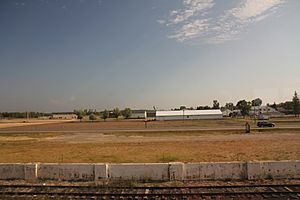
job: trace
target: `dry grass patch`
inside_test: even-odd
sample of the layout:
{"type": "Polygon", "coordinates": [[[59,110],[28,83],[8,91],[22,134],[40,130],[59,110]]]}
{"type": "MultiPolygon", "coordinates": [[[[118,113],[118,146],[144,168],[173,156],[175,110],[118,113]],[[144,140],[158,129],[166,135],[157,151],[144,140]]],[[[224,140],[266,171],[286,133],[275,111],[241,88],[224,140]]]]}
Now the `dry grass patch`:
{"type": "Polygon", "coordinates": [[[6,142],[0,142],[0,162],[4,163],[11,162],[64,162],[68,163],[85,162],[158,162],[181,161],[185,162],[218,161],[232,161],[255,160],[300,160],[300,143],[299,139],[288,138],[278,141],[274,140],[258,139],[227,141],[201,141],[167,142],[143,142],[117,143],[113,142],[101,143],[93,143],[71,144],[52,142],[22,141],[6,142]]]}
{"type": "MultiPolygon", "coordinates": [[[[91,122],[69,122],[61,123],[43,124],[39,124],[30,126],[16,127],[9,127],[0,129],[0,130],[5,131],[5,130],[10,131],[76,131],[95,130],[118,129],[145,129],[145,125],[143,120],[121,120],[119,121],[109,121],[105,122],[101,121],[91,122]]],[[[243,126],[246,121],[242,119],[223,119],[221,120],[198,120],[176,121],[155,121],[147,122],[148,129],[158,129],[179,128],[196,128],[217,127],[215,128],[222,127],[243,126]]]]}
{"type": "Polygon", "coordinates": [[[36,132],[34,133],[0,133],[0,142],[9,141],[14,141],[31,140],[38,140],[45,139],[49,138],[56,137],[63,135],[63,133],[40,133],[36,132]]]}
{"type": "MultiPolygon", "coordinates": [[[[126,136],[132,136],[153,137],[157,137],[178,136],[207,136],[212,135],[210,136],[225,135],[231,135],[235,134],[237,135],[241,135],[245,134],[245,131],[239,130],[195,130],[179,131],[175,130],[177,131],[132,131],[112,132],[105,132],[101,134],[105,135],[126,136]]],[[[287,130],[281,129],[263,128],[265,129],[253,130],[251,131],[251,135],[260,134],[300,134],[300,130],[298,129],[291,129],[287,130]]]]}
{"type": "MultiPolygon", "coordinates": [[[[69,121],[57,121],[54,123],[41,124],[35,123],[30,123],[25,126],[13,127],[1,127],[0,123],[0,131],[37,131],[35,132],[42,131],[46,132],[49,131],[62,131],[60,132],[69,131],[79,131],[84,132],[91,131],[114,130],[138,130],[157,129],[159,130],[166,129],[203,128],[229,128],[244,127],[245,123],[249,122],[252,128],[256,127],[254,120],[244,119],[223,119],[219,120],[204,120],[166,121],[153,121],[147,122],[147,129],[145,128],[145,124],[143,120],[129,120],[109,121],[105,122],[101,121],[89,122],[69,121]]],[[[282,125],[285,126],[300,126],[300,121],[296,120],[271,119],[270,121],[275,122],[277,127],[282,125]]]]}

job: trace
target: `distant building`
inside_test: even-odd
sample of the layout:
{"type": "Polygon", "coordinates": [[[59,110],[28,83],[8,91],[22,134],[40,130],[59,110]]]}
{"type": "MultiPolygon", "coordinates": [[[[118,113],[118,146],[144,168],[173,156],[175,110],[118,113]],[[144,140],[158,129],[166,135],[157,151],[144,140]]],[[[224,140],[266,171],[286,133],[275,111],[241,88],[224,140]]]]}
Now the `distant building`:
{"type": "Polygon", "coordinates": [[[252,106],[250,111],[249,114],[253,116],[258,116],[260,118],[265,119],[269,117],[279,117],[284,115],[284,114],[271,107],[267,106],[252,106]]]}
{"type": "Polygon", "coordinates": [[[222,113],[223,117],[230,117],[232,112],[232,110],[226,109],[225,109],[221,111],[223,112],[222,113]]]}
{"type": "Polygon", "coordinates": [[[39,116],[38,119],[45,120],[47,120],[51,118],[51,116],[39,116]]]}
{"type": "Polygon", "coordinates": [[[209,119],[222,119],[223,117],[221,110],[178,110],[174,111],[156,111],[156,120],[190,120],[209,119]]]}
{"type": "Polygon", "coordinates": [[[66,120],[77,119],[77,115],[73,112],[60,112],[56,113],[52,113],[52,114],[51,118],[54,119],[64,119],[66,120]]]}
{"type": "Polygon", "coordinates": [[[133,119],[145,119],[145,117],[150,118],[154,118],[155,116],[155,111],[153,110],[132,110],[132,114],[130,118],[133,119]]]}
{"type": "Polygon", "coordinates": [[[130,118],[135,119],[145,119],[145,114],[146,110],[132,110],[132,114],[131,114],[130,118]]]}
{"type": "Polygon", "coordinates": [[[224,109],[222,112],[223,117],[232,117],[241,116],[241,110],[237,109],[234,110],[224,109]]]}

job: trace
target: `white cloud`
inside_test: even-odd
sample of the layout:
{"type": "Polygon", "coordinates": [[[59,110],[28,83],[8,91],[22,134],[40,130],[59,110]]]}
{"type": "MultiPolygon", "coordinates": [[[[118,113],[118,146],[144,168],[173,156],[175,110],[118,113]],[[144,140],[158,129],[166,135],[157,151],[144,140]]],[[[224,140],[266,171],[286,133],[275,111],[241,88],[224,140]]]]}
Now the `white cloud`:
{"type": "Polygon", "coordinates": [[[213,0],[183,0],[183,4],[185,8],[182,10],[172,10],[170,13],[171,18],[169,20],[169,25],[178,23],[183,22],[194,16],[206,11],[206,10],[211,9],[214,5],[213,0]]]}
{"type": "Polygon", "coordinates": [[[239,7],[231,10],[231,14],[238,19],[242,21],[247,21],[252,19],[256,20],[255,19],[261,16],[267,11],[271,9],[272,8],[278,8],[276,7],[284,1],[282,0],[248,0],[239,7]]]}
{"type": "Polygon", "coordinates": [[[165,24],[166,22],[166,20],[158,20],[156,21],[160,24],[165,24]]]}
{"type": "Polygon", "coordinates": [[[183,0],[183,9],[174,10],[170,11],[169,16],[167,20],[159,20],[159,24],[165,24],[171,31],[167,38],[175,39],[179,42],[196,43],[222,43],[226,41],[239,39],[242,32],[244,32],[250,25],[263,20],[276,12],[280,5],[286,2],[288,0],[240,0],[236,6],[230,9],[224,11],[219,15],[214,15],[214,17],[208,16],[209,12],[211,11],[215,4],[212,0],[183,0]]]}
{"type": "Polygon", "coordinates": [[[186,40],[201,36],[205,33],[205,31],[208,27],[209,26],[208,19],[203,19],[201,20],[195,20],[190,23],[188,23],[184,25],[177,30],[176,30],[174,34],[168,36],[169,38],[173,38],[177,40],[178,41],[182,42],[186,40]]]}

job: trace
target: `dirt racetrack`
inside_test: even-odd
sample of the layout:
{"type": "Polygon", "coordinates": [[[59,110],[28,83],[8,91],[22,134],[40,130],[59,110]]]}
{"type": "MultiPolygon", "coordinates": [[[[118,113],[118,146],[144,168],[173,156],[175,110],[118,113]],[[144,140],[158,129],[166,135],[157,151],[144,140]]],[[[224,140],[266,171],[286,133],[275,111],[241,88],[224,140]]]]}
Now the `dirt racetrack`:
{"type": "Polygon", "coordinates": [[[208,120],[190,121],[150,122],[148,128],[151,127],[150,131],[139,131],[138,129],[145,129],[143,121],[121,121],[101,122],[75,122],[43,124],[28,126],[4,128],[0,129],[0,162],[4,163],[11,162],[69,162],[73,163],[78,162],[171,162],[175,161],[190,162],[213,161],[268,160],[300,160],[300,129],[268,129],[254,130],[249,134],[245,134],[243,130],[207,130],[188,130],[192,128],[243,127],[244,121],[240,120],[208,120]],[[170,131],[166,130],[175,127],[175,130],[170,131]]]}
{"type": "MultiPolygon", "coordinates": [[[[7,130],[8,131],[82,131],[91,130],[93,131],[98,130],[117,129],[115,130],[126,129],[145,129],[145,122],[142,120],[113,120],[115,121],[110,121],[102,122],[104,121],[90,122],[68,121],[55,121],[50,124],[41,122],[39,125],[38,123],[34,124],[29,124],[26,126],[16,126],[10,127],[0,126],[0,130],[3,131],[7,130]]],[[[245,121],[241,120],[194,120],[190,121],[153,121],[147,122],[147,128],[151,129],[152,128],[188,128],[211,127],[229,127],[236,126],[240,127],[244,125],[245,121]]]]}

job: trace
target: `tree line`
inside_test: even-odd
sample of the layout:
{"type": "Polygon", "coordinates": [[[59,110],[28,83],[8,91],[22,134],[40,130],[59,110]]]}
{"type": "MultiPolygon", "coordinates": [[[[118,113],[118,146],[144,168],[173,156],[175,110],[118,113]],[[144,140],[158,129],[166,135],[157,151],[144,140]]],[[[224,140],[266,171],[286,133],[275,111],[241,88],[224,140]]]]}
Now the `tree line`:
{"type": "Polygon", "coordinates": [[[31,118],[48,117],[52,115],[48,113],[36,112],[1,112],[0,115],[0,119],[3,118],[31,118]]]}
{"type": "MultiPolygon", "coordinates": [[[[220,107],[218,100],[213,100],[212,106],[204,105],[206,106],[198,106],[195,108],[191,107],[187,108],[186,106],[181,106],[178,108],[171,109],[174,110],[201,110],[220,109],[223,111],[227,109],[231,111],[238,110],[240,111],[242,116],[248,116],[252,106],[262,106],[262,101],[259,97],[250,101],[244,99],[239,101],[235,104],[231,102],[225,104],[224,106],[220,107]]],[[[117,106],[115,109],[109,110],[105,109],[104,111],[98,112],[93,109],[84,109],[74,110],[74,112],[81,121],[86,115],[91,121],[95,120],[99,118],[103,119],[104,121],[108,118],[114,118],[118,119],[122,115],[126,120],[132,116],[132,110],[129,108],[125,108],[124,110],[120,110],[117,106]]],[[[285,114],[293,114],[298,117],[300,113],[300,104],[298,95],[296,90],[291,101],[288,101],[276,104],[275,102],[272,104],[267,104],[267,106],[271,107],[278,111],[282,112],[285,114]]],[[[30,118],[49,117],[53,115],[50,113],[32,112],[0,112],[0,118],[30,118]]]]}
{"type": "MultiPolygon", "coordinates": [[[[231,111],[238,110],[240,111],[242,116],[246,116],[249,115],[252,106],[260,106],[262,105],[262,101],[260,98],[256,98],[251,101],[248,101],[244,99],[239,101],[235,104],[231,102],[225,104],[224,106],[220,107],[220,102],[219,104],[218,100],[213,100],[212,105],[213,106],[204,105],[206,106],[198,106],[195,108],[191,107],[187,108],[186,106],[181,106],[178,108],[171,109],[174,110],[203,110],[220,109],[223,111],[227,109],[231,111]]],[[[291,101],[288,101],[277,104],[275,102],[272,104],[267,104],[267,106],[271,107],[278,111],[282,112],[285,114],[294,114],[295,116],[299,116],[300,112],[300,104],[298,95],[296,91],[295,91],[294,95],[291,101]]]]}
{"type": "Polygon", "coordinates": [[[132,110],[130,108],[126,108],[123,110],[121,110],[117,107],[112,110],[109,110],[105,109],[104,111],[98,112],[95,110],[91,110],[83,109],[85,110],[80,109],[78,110],[74,110],[74,112],[77,116],[77,118],[81,121],[86,116],[88,116],[89,120],[93,121],[100,117],[101,118],[105,121],[108,118],[113,118],[117,119],[121,116],[122,116],[126,119],[130,118],[132,114],[132,110]]]}

